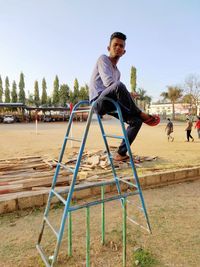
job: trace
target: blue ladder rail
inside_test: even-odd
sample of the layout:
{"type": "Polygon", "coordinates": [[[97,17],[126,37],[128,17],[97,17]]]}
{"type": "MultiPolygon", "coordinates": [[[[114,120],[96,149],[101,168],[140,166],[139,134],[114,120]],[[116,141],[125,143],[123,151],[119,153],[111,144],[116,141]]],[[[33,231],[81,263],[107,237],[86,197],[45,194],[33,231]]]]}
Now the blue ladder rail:
{"type": "MultiPolygon", "coordinates": [[[[123,136],[120,136],[108,134],[105,133],[101,118],[97,113],[98,122],[104,142],[106,148],[112,171],[114,179],[114,183],[116,184],[118,195],[110,198],[105,198],[104,200],[90,202],[82,205],[71,206],[72,195],[76,189],[75,185],[81,161],[82,156],[85,146],[92,118],[95,108],[95,102],[88,108],[79,110],[80,105],[89,105],[89,101],[82,101],[76,104],[73,109],[71,114],[66,133],[59,157],[55,172],[53,177],[52,184],[47,203],[45,210],[42,224],[36,247],[40,254],[45,265],[53,267],[56,262],[62,239],[64,231],[65,225],[69,212],[78,210],[78,209],[96,205],[101,204],[103,202],[113,201],[118,199],[122,201],[124,197],[137,194],[139,195],[142,207],[141,209],[144,214],[149,232],[151,232],[151,228],[142,192],[132,154],[121,112],[121,110],[118,103],[109,98],[105,98],[114,104],[120,123],[122,130],[123,136]],[[126,181],[117,176],[114,164],[112,155],[110,151],[107,139],[108,138],[124,139],[127,147],[127,152],[129,156],[130,162],[131,167],[133,172],[133,176],[132,178],[134,182],[126,181]],[[58,232],[48,220],[48,216],[50,208],[51,200],[54,195],[64,204],[64,209],[60,225],[58,232]],[[81,143],[77,159],[75,168],[70,168],[63,164],[62,165],[62,161],[66,146],[68,140],[77,142],[81,143]],[[56,236],[57,240],[56,245],[54,250],[54,254],[50,262],[45,253],[40,243],[41,243],[44,229],[47,224],[56,236]],[[74,137],[69,137],[70,132],[74,117],[76,113],[81,112],[88,112],[88,116],[84,133],[82,139],[72,138],[74,137]],[[59,173],[61,167],[66,169],[73,173],[73,177],[70,184],[67,194],[66,201],[61,195],[59,191],[58,193],[55,189],[56,184],[59,173]],[[120,186],[120,182],[124,182],[130,186],[134,187],[135,192],[124,194],[126,195],[122,194],[120,186]]],[[[137,224],[134,220],[130,219],[135,223],[137,224]]]]}

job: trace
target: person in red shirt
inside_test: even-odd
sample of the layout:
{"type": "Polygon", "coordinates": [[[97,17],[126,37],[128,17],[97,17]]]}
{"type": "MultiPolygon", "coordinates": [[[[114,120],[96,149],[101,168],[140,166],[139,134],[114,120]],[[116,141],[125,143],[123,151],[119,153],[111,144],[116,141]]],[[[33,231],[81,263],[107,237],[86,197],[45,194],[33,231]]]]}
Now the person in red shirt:
{"type": "Polygon", "coordinates": [[[198,137],[200,140],[200,117],[196,117],[199,119],[196,121],[195,127],[197,130],[198,137]]]}

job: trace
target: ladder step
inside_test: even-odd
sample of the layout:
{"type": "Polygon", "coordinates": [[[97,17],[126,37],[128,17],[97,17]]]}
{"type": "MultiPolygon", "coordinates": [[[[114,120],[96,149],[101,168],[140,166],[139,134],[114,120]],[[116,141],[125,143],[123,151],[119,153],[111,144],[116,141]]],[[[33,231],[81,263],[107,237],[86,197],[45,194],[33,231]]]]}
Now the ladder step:
{"type": "Polygon", "coordinates": [[[84,110],[76,110],[71,113],[76,113],[89,112],[91,111],[91,109],[88,109],[84,110]]]}
{"type": "Polygon", "coordinates": [[[57,192],[53,189],[50,191],[62,202],[65,206],[66,202],[65,199],[57,192]]]}
{"type": "MultiPolygon", "coordinates": [[[[131,200],[128,200],[127,198],[127,203],[129,203],[133,205],[135,205],[135,202],[131,200]]],[[[137,206],[135,207],[139,209],[138,210],[143,212],[144,211],[143,207],[137,206]]]]}
{"type": "Polygon", "coordinates": [[[73,173],[74,173],[74,169],[69,167],[62,163],[56,163],[59,165],[63,168],[72,172],[73,173]]]}
{"type": "Polygon", "coordinates": [[[78,142],[82,142],[82,140],[80,139],[67,136],[67,137],[64,138],[67,140],[69,140],[78,142]]]}
{"type": "Polygon", "coordinates": [[[44,219],[45,221],[52,230],[56,236],[58,240],[58,236],[59,236],[57,232],[51,224],[46,216],[44,216],[44,219]]]}
{"type": "Polygon", "coordinates": [[[50,265],[48,260],[45,254],[43,249],[42,248],[38,243],[36,246],[36,247],[40,255],[44,262],[47,267],[51,267],[51,265],[50,265]]]}
{"type": "Polygon", "coordinates": [[[116,177],[118,180],[129,185],[138,189],[138,186],[135,184],[127,181],[121,178],[117,177],[116,177]]]}
{"type": "Polygon", "coordinates": [[[124,139],[124,136],[120,136],[114,135],[105,134],[102,136],[107,137],[119,139],[124,139]]]}
{"type": "Polygon", "coordinates": [[[143,229],[150,233],[150,230],[137,222],[131,218],[127,216],[127,219],[131,222],[137,225],[143,229]]]}

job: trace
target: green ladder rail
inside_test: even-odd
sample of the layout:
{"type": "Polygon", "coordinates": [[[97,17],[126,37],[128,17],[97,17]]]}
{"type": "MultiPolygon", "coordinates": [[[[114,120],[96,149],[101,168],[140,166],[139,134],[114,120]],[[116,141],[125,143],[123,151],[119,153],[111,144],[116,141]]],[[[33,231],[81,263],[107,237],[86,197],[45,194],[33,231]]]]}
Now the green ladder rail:
{"type": "MultiPolygon", "coordinates": [[[[73,193],[76,191],[92,187],[92,185],[87,185],[75,186],[78,173],[81,161],[93,115],[95,112],[95,102],[93,102],[91,106],[81,110],[81,112],[87,112],[88,114],[86,125],[82,139],[73,138],[72,136],[69,136],[75,114],[80,112],[79,107],[82,105],[89,105],[89,101],[82,101],[75,105],[72,111],[64,140],[59,157],[55,172],[53,177],[52,184],[49,194],[37,243],[36,247],[44,263],[48,267],[53,267],[56,262],[64,232],[65,224],[68,219],[68,255],[72,256],[72,224],[71,213],[82,208],[86,208],[87,220],[87,228],[86,257],[87,267],[90,267],[89,249],[90,245],[89,238],[90,235],[89,222],[90,213],[89,208],[100,204],[102,205],[102,244],[105,244],[105,224],[104,205],[106,202],[120,200],[124,211],[125,211],[129,196],[138,195],[141,203],[140,209],[143,213],[146,221],[147,229],[151,234],[151,229],[149,220],[136,168],[134,164],[133,158],[124,123],[119,104],[108,97],[106,100],[112,102],[115,107],[117,115],[119,119],[123,135],[119,136],[108,134],[105,133],[101,118],[97,113],[97,118],[110,163],[114,179],[111,181],[98,182],[95,186],[103,186],[110,184],[115,184],[117,189],[118,194],[116,195],[105,198],[104,196],[104,192],[101,193],[102,196],[100,200],[93,201],[78,205],[73,205],[71,204],[73,193]],[[114,164],[112,155],[109,148],[107,138],[113,138],[122,139],[125,141],[132,171],[132,175],[129,179],[125,179],[117,175],[114,164]],[[68,140],[80,143],[80,147],[75,168],[68,167],[62,163],[63,156],[65,151],[68,140]],[[64,205],[64,208],[59,228],[57,231],[48,218],[51,201],[54,196],[58,198],[64,205]],[[53,256],[48,257],[46,254],[41,243],[45,227],[48,226],[56,236],[56,243],[53,256]],[[62,167],[74,174],[69,187],[63,190],[55,190],[57,180],[61,166],[62,167]],[[133,187],[135,191],[124,193],[122,193],[120,183],[125,183],[129,186],[133,187]],[[68,194],[66,198],[61,195],[64,193],[68,194]]],[[[123,230],[123,266],[126,266],[126,250],[125,246],[126,240],[126,230],[123,230]]],[[[123,224],[126,229],[126,219],[128,219],[132,222],[139,225],[135,220],[125,215],[124,216],[123,224]]]]}

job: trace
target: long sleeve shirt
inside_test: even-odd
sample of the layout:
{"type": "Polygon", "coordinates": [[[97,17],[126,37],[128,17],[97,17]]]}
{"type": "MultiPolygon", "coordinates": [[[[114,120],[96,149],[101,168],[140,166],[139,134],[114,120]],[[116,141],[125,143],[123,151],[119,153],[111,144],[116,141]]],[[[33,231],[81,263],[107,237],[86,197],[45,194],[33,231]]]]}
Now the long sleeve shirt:
{"type": "Polygon", "coordinates": [[[97,61],[91,77],[89,88],[90,89],[89,92],[90,101],[94,99],[104,90],[112,84],[115,83],[120,83],[120,73],[117,67],[113,65],[108,56],[104,55],[101,55],[97,61]]]}

